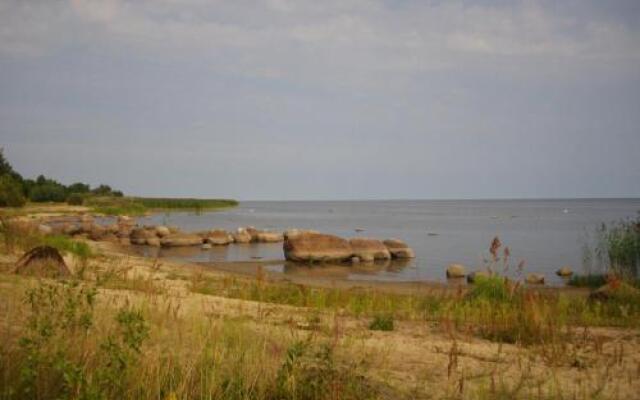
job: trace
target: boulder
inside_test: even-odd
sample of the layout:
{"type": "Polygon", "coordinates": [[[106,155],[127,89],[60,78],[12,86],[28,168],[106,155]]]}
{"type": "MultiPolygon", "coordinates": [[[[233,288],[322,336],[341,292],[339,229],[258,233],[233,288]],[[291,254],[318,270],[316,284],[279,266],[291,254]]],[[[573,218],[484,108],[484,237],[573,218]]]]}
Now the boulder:
{"type": "Polygon", "coordinates": [[[161,246],[166,247],[198,246],[203,243],[203,239],[200,236],[193,234],[177,233],[179,234],[172,234],[166,237],[160,239],[161,243],[161,246]]]}
{"type": "Polygon", "coordinates": [[[388,239],[383,242],[385,246],[386,246],[390,253],[392,258],[396,259],[415,258],[415,254],[413,250],[405,243],[397,239],[388,239]]]}
{"type": "Polygon", "coordinates": [[[146,238],[146,244],[149,246],[156,247],[160,247],[161,245],[161,239],[156,236],[151,236],[146,238]]]}
{"type": "Polygon", "coordinates": [[[38,227],[38,232],[43,235],[49,235],[53,233],[53,229],[51,226],[44,224],[40,224],[38,227]]]}
{"type": "Polygon", "coordinates": [[[75,235],[82,233],[82,229],[80,225],[71,223],[65,223],[62,228],[62,233],[66,235],[72,236],[75,235]]]}
{"type": "Polygon", "coordinates": [[[235,243],[247,243],[251,242],[252,236],[251,238],[251,234],[249,234],[245,228],[238,228],[235,233],[232,234],[235,243]]]}
{"type": "Polygon", "coordinates": [[[466,276],[466,269],[463,265],[459,264],[451,264],[447,267],[446,272],[446,274],[447,278],[462,278],[466,276]]]}
{"type": "Polygon", "coordinates": [[[561,268],[556,271],[556,275],[557,275],[561,277],[569,277],[573,275],[573,271],[570,269],[571,268],[566,266],[561,268]]]}
{"type": "Polygon", "coordinates": [[[257,236],[259,232],[255,227],[251,226],[245,228],[246,232],[251,236],[251,242],[257,242],[257,236]]]}
{"type": "Polygon", "coordinates": [[[356,256],[352,257],[351,258],[350,260],[351,264],[359,264],[361,261],[359,257],[354,257],[356,256]]]}
{"type": "Polygon", "coordinates": [[[144,245],[147,243],[147,239],[149,236],[147,232],[144,228],[135,228],[133,229],[132,229],[129,237],[131,244],[138,245],[144,245]]]}
{"type": "Polygon", "coordinates": [[[488,271],[474,271],[467,275],[467,282],[471,284],[475,283],[479,277],[481,279],[484,278],[488,278],[492,276],[492,274],[488,271]]]}
{"type": "Polygon", "coordinates": [[[353,256],[357,257],[364,262],[372,262],[375,260],[386,260],[391,258],[391,254],[385,245],[379,240],[367,238],[354,238],[349,240],[349,243],[352,249],[353,256]]]}
{"type": "Polygon", "coordinates": [[[213,248],[211,247],[213,247],[211,243],[203,243],[201,247],[202,250],[209,250],[213,248]]]}
{"type": "Polygon", "coordinates": [[[258,242],[265,243],[274,243],[281,242],[285,239],[281,233],[275,232],[266,231],[262,231],[257,233],[256,239],[258,242]]]}
{"type": "Polygon", "coordinates": [[[290,261],[307,262],[330,261],[343,261],[350,260],[353,254],[352,248],[348,241],[339,237],[327,234],[307,233],[303,233],[284,241],[283,247],[285,258],[290,261]]]}
{"type": "Polygon", "coordinates": [[[20,274],[33,275],[43,277],[66,277],[70,275],[70,271],[57,249],[49,246],[38,246],[25,253],[17,262],[15,268],[15,273],[20,274]]]}
{"type": "Polygon", "coordinates": [[[283,239],[292,238],[301,234],[302,233],[320,233],[320,232],[313,230],[307,230],[294,228],[292,229],[287,229],[283,234],[283,239]]]}
{"type": "Polygon", "coordinates": [[[160,238],[169,236],[171,233],[171,232],[168,227],[161,225],[160,225],[155,228],[156,232],[156,233],[160,238]]]}
{"type": "Polygon", "coordinates": [[[543,284],[545,283],[545,279],[544,275],[535,273],[531,273],[526,276],[526,278],[525,282],[528,284],[543,284]]]}
{"type": "Polygon", "coordinates": [[[227,245],[233,242],[233,237],[224,230],[213,230],[208,232],[206,238],[206,242],[207,242],[213,245],[227,245]]]}
{"type": "Polygon", "coordinates": [[[102,240],[107,233],[108,232],[105,228],[101,226],[96,224],[97,225],[94,225],[89,233],[89,238],[94,241],[98,241],[102,240]]]}

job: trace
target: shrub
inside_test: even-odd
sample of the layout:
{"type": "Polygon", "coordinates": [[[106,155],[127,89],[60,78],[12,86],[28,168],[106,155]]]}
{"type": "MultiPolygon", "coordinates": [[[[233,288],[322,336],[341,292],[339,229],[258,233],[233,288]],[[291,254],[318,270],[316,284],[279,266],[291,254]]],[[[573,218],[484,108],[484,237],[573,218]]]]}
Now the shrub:
{"type": "Polygon", "coordinates": [[[498,302],[496,303],[506,302],[510,300],[512,296],[506,281],[505,278],[497,276],[489,277],[484,277],[481,276],[477,277],[472,289],[467,296],[471,300],[485,300],[491,302],[498,302]]]}
{"type": "Polygon", "coordinates": [[[30,200],[37,202],[64,202],[66,199],[66,192],[64,186],[57,183],[51,182],[46,182],[41,185],[37,184],[36,186],[32,188],[29,194],[30,200]]]}
{"type": "Polygon", "coordinates": [[[80,194],[76,193],[71,193],[67,199],[67,203],[70,205],[82,205],[84,201],[84,197],[80,194]]]}
{"type": "Polygon", "coordinates": [[[370,330],[387,331],[394,331],[394,320],[393,315],[387,314],[385,315],[376,315],[371,323],[370,322],[369,328],[370,330]]]}
{"type": "Polygon", "coordinates": [[[9,175],[0,176],[0,207],[20,207],[25,204],[26,200],[22,192],[22,188],[19,182],[14,179],[9,175]]]}

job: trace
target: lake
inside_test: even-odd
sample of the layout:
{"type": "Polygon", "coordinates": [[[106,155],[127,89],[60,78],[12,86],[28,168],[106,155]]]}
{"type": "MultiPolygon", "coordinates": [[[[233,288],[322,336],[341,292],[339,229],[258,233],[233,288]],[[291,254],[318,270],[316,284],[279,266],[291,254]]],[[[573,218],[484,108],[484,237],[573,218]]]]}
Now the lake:
{"type": "MultiPolygon", "coordinates": [[[[600,224],[635,217],[640,209],[640,199],[572,199],[568,200],[414,200],[382,201],[244,201],[238,207],[221,211],[197,214],[184,212],[153,215],[139,219],[139,223],[174,225],[186,231],[206,230],[216,228],[232,230],[242,226],[254,226],[259,229],[284,230],[291,228],[312,229],[345,237],[397,238],[405,241],[416,251],[416,259],[404,264],[382,264],[372,268],[338,268],[337,276],[347,279],[406,281],[445,281],[445,267],[452,262],[466,265],[469,270],[480,269],[488,257],[488,248],[495,235],[512,251],[508,274],[513,275],[520,260],[525,260],[525,272],[543,272],[550,284],[561,284],[562,280],[554,275],[554,271],[563,266],[571,266],[577,273],[583,270],[583,248],[593,240],[593,234],[600,224]]],[[[198,249],[160,250],[160,255],[200,262],[266,260],[284,260],[281,243],[220,246],[206,252],[198,249]]],[[[307,269],[284,263],[271,265],[268,269],[288,273],[298,273],[307,269]]]]}

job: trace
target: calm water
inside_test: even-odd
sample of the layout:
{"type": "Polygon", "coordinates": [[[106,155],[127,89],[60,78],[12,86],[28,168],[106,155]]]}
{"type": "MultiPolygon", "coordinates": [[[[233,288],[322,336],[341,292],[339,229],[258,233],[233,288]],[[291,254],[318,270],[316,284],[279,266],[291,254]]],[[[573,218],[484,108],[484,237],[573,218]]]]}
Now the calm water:
{"type": "MultiPolygon", "coordinates": [[[[409,281],[423,280],[445,281],[444,270],[449,263],[462,263],[471,270],[481,267],[492,238],[497,235],[511,250],[512,270],[521,259],[526,261],[525,271],[544,273],[551,284],[558,284],[562,281],[554,275],[554,270],[567,264],[577,271],[583,271],[583,249],[588,237],[601,223],[635,217],[640,209],[640,199],[616,199],[611,200],[480,200],[434,201],[243,202],[239,207],[225,211],[200,214],[186,213],[161,214],[141,219],[140,223],[174,225],[188,231],[222,228],[232,230],[238,227],[251,225],[261,229],[284,230],[288,228],[313,229],[345,237],[364,236],[384,239],[393,237],[405,240],[415,251],[418,258],[404,265],[380,265],[370,268],[327,268],[328,272],[347,279],[363,279],[409,281]]],[[[234,245],[203,251],[194,249],[162,250],[163,255],[197,261],[236,261],[258,259],[283,260],[282,244],[260,244],[256,245],[234,245]]],[[[270,268],[289,273],[311,273],[305,268],[283,265],[270,268]]]]}

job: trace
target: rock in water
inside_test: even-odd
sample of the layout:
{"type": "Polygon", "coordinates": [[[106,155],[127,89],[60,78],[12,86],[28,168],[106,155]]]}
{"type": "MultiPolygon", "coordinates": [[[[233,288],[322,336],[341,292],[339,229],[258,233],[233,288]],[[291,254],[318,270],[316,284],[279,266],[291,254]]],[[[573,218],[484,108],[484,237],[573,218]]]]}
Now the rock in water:
{"type": "Polygon", "coordinates": [[[353,252],[353,256],[357,257],[364,262],[372,262],[375,260],[387,260],[391,258],[391,254],[385,245],[379,240],[367,238],[354,238],[349,241],[353,252]]]}
{"type": "Polygon", "coordinates": [[[545,280],[544,275],[535,273],[532,273],[527,275],[526,279],[526,283],[529,284],[544,284],[545,280]]]}
{"type": "Polygon", "coordinates": [[[250,243],[252,238],[250,233],[244,228],[238,228],[235,233],[232,234],[235,243],[250,243]]]}
{"type": "Polygon", "coordinates": [[[224,230],[211,230],[206,236],[206,241],[213,245],[227,245],[233,242],[233,237],[224,230]]]}
{"type": "Polygon", "coordinates": [[[290,261],[307,262],[336,261],[343,261],[350,260],[353,254],[353,251],[348,241],[339,237],[327,234],[309,233],[301,233],[284,241],[283,247],[285,258],[290,261]]]}
{"type": "Polygon", "coordinates": [[[466,269],[463,265],[459,264],[451,264],[447,267],[446,272],[447,279],[448,278],[461,278],[466,276],[466,269]]]}
{"type": "Polygon", "coordinates": [[[257,233],[257,241],[263,243],[276,243],[281,242],[285,239],[281,233],[277,232],[262,231],[257,233]]]}
{"type": "Polygon", "coordinates": [[[396,239],[388,239],[383,242],[385,246],[386,246],[390,253],[392,258],[396,259],[415,258],[415,253],[407,244],[400,240],[396,239]]]}
{"type": "Polygon", "coordinates": [[[168,227],[161,225],[160,225],[155,228],[157,236],[161,238],[164,237],[168,236],[172,233],[171,232],[168,227]]]}
{"type": "Polygon", "coordinates": [[[197,246],[203,244],[203,240],[200,236],[193,234],[183,234],[179,233],[177,234],[173,234],[169,236],[160,239],[162,247],[174,247],[193,246],[197,246]]]}
{"type": "Polygon", "coordinates": [[[18,261],[15,268],[15,273],[19,274],[32,275],[43,277],[66,277],[70,275],[70,271],[57,249],[49,246],[38,246],[25,253],[18,261]]]}
{"type": "Polygon", "coordinates": [[[564,277],[568,277],[572,275],[573,275],[573,271],[568,267],[565,266],[556,271],[556,274],[559,276],[564,277]]]}

